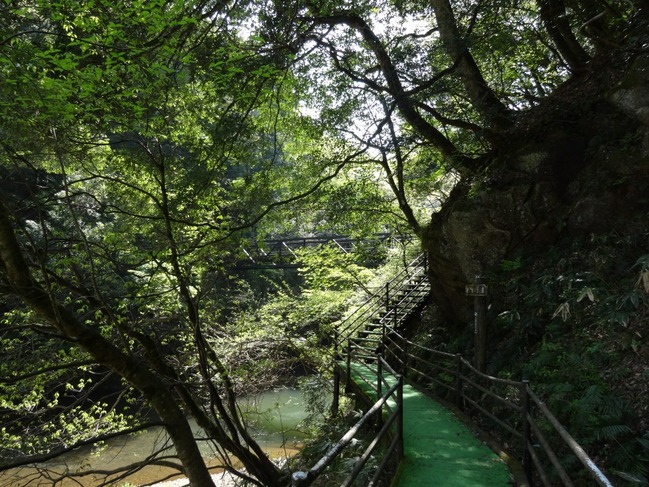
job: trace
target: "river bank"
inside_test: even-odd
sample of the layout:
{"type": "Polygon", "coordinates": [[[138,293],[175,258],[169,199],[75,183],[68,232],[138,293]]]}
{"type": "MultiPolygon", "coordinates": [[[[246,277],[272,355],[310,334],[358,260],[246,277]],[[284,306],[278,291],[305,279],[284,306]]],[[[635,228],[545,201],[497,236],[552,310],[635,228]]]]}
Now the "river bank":
{"type": "MultiPolygon", "coordinates": [[[[212,478],[216,487],[236,487],[237,477],[227,472],[223,471],[212,475],[212,478]]],[[[152,485],[146,484],[150,487],[188,487],[190,482],[184,477],[175,479],[159,482],[152,485]]],[[[298,448],[289,450],[283,450],[290,456],[282,458],[275,456],[274,457],[271,451],[270,457],[273,458],[275,463],[280,465],[284,464],[289,457],[299,452],[298,448]]]]}
{"type": "MultiPolygon", "coordinates": [[[[40,465],[33,465],[0,472],[0,487],[29,487],[52,486],[55,478],[57,487],[94,487],[106,481],[106,475],[97,472],[109,472],[137,462],[146,462],[153,452],[168,447],[167,454],[174,454],[169,439],[163,427],[153,427],[141,433],[113,439],[98,450],[88,447],[79,449],[40,465]]],[[[241,399],[241,406],[257,442],[273,461],[281,464],[299,451],[303,437],[299,430],[300,423],[306,416],[303,397],[299,390],[286,388],[270,391],[241,399]]],[[[188,483],[175,469],[161,466],[149,465],[118,481],[116,485],[177,487],[188,483]]],[[[216,485],[230,487],[233,478],[215,469],[223,463],[217,453],[204,441],[201,445],[201,452],[208,466],[214,467],[216,485]]],[[[194,425],[197,437],[204,436],[201,430],[194,425]]]]}
{"type": "MultiPolygon", "coordinates": [[[[223,472],[218,474],[212,475],[212,478],[215,484],[215,487],[236,487],[235,481],[235,477],[228,473],[223,472]]],[[[167,481],[154,484],[150,487],[188,487],[189,484],[186,478],[167,481]]]]}

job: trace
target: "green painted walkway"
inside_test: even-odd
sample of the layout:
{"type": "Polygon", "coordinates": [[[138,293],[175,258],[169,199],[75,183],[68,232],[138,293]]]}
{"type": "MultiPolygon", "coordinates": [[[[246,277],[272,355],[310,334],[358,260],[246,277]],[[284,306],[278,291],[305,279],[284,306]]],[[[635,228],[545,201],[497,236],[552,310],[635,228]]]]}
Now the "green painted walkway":
{"type": "MultiPolygon", "coordinates": [[[[404,404],[404,448],[405,456],[393,487],[502,487],[511,486],[509,469],[505,463],[487,446],[481,441],[452,413],[427,396],[406,383],[403,390],[404,404]]],[[[353,365],[352,370],[352,377],[361,387],[368,386],[358,376],[365,376],[370,383],[374,384],[376,379],[373,372],[361,365],[353,365]]]]}

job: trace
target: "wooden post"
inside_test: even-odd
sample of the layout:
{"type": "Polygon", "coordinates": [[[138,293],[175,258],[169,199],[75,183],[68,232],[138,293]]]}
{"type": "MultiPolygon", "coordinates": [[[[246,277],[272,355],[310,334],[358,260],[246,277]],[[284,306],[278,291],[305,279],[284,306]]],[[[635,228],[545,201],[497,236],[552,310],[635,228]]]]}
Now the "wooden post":
{"type": "Polygon", "coordinates": [[[475,338],[475,365],[477,370],[484,373],[486,369],[487,345],[486,320],[486,295],[484,296],[474,296],[475,338]]]}
{"type": "Polygon", "coordinates": [[[377,348],[378,353],[383,354],[387,353],[386,352],[386,325],[385,320],[381,319],[380,321],[381,327],[381,331],[380,329],[381,334],[379,346],[377,348]]]}
{"type": "Polygon", "coordinates": [[[382,356],[381,354],[377,354],[377,396],[376,400],[378,401],[381,398],[382,394],[382,381],[383,371],[382,360],[382,356]]]}
{"type": "Polygon", "coordinates": [[[478,276],[475,283],[466,286],[466,295],[474,297],[474,367],[480,372],[484,373],[486,369],[487,345],[486,312],[487,304],[487,287],[484,283],[482,278],[478,276]]]}
{"type": "Polygon", "coordinates": [[[404,377],[406,377],[408,368],[407,369],[408,359],[408,340],[404,337],[402,337],[402,345],[401,372],[404,377]]]}
{"type": "Polygon", "coordinates": [[[340,345],[339,340],[340,334],[337,326],[334,331],[334,342],[333,375],[333,395],[331,409],[331,413],[332,417],[336,417],[339,409],[340,395],[340,353],[339,347],[340,345]]]}
{"type": "Polygon", "coordinates": [[[404,380],[403,376],[398,375],[397,378],[398,383],[397,396],[397,435],[398,439],[397,454],[399,464],[404,457],[404,440],[403,417],[403,388],[404,380]]]}
{"type": "MultiPolygon", "coordinates": [[[[383,373],[382,354],[377,354],[377,393],[376,400],[379,401],[382,396],[382,385],[383,373]]],[[[382,410],[379,410],[377,414],[376,425],[376,433],[380,432],[383,426],[383,417],[382,410]]]]}
{"type": "Polygon", "coordinates": [[[339,340],[340,335],[339,332],[338,325],[334,330],[334,361],[336,362],[340,360],[339,345],[340,345],[339,340]]]}
{"type": "Polygon", "coordinates": [[[333,376],[333,395],[331,407],[331,416],[336,417],[338,413],[339,409],[340,395],[340,375],[338,365],[337,363],[334,363],[333,376]]]}
{"type": "Polygon", "coordinates": [[[390,310],[390,294],[389,283],[385,283],[385,314],[380,320],[382,331],[381,343],[380,347],[381,353],[385,353],[386,333],[387,322],[388,314],[390,310]]]}
{"type": "Polygon", "coordinates": [[[351,383],[351,338],[348,338],[347,346],[346,361],[346,384],[348,388],[351,383]]]}
{"type": "Polygon", "coordinates": [[[386,283],[385,286],[385,310],[387,315],[388,309],[389,311],[390,300],[389,287],[389,283],[386,283]]]}
{"type": "Polygon", "coordinates": [[[463,390],[462,371],[462,356],[458,353],[456,356],[456,370],[455,387],[456,405],[459,410],[463,410],[463,395],[462,388],[463,390]]]}
{"type": "Polygon", "coordinates": [[[522,416],[521,420],[522,448],[522,466],[529,485],[531,486],[533,481],[532,472],[532,459],[529,451],[530,441],[530,425],[528,417],[530,413],[530,400],[528,392],[529,388],[529,380],[523,380],[521,388],[521,412],[522,416]]]}

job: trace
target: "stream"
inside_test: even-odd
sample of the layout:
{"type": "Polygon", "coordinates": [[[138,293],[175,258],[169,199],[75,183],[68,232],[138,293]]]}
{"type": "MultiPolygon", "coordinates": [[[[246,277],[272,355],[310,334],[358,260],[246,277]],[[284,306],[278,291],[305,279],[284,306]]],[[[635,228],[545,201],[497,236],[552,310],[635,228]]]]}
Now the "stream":
{"type": "MultiPolygon", "coordinates": [[[[266,392],[240,399],[239,404],[244,413],[244,418],[250,427],[254,437],[271,458],[279,461],[293,455],[298,452],[305,435],[297,429],[307,415],[302,393],[298,389],[285,388],[266,392]]],[[[169,443],[168,437],[163,427],[152,427],[140,433],[108,441],[103,449],[97,454],[90,448],[81,448],[47,463],[42,467],[59,474],[66,471],[80,471],[86,469],[112,469],[145,459],[157,448],[169,443]]],[[[52,482],[40,477],[39,471],[33,467],[26,467],[0,473],[0,487],[52,485],[52,482]]],[[[174,469],[156,466],[148,466],[116,484],[131,486],[151,483],[177,473],[174,469]]],[[[99,481],[90,475],[55,484],[62,487],[74,486],[94,487],[99,481]]],[[[201,444],[201,451],[208,465],[216,465],[220,463],[218,456],[207,443],[201,444]]],[[[193,423],[192,427],[200,434],[200,429],[193,423]]]]}

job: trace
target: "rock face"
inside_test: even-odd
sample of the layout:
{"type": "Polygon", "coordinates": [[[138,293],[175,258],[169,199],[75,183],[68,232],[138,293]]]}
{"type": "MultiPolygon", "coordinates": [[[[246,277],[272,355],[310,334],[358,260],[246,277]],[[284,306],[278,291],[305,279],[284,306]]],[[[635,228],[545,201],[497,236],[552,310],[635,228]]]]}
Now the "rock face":
{"type": "Polygon", "coordinates": [[[561,238],[617,231],[622,234],[632,230],[627,227],[626,217],[640,213],[649,214],[649,56],[638,57],[624,72],[593,68],[585,77],[565,83],[546,103],[522,115],[515,129],[506,135],[504,144],[492,157],[487,169],[481,174],[459,184],[453,191],[440,212],[434,215],[424,237],[424,245],[429,255],[431,282],[435,283],[434,297],[447,318],[458,323],[466,323],[469,308],[463,286],[526,249],[551,246],[561,238]]]}

